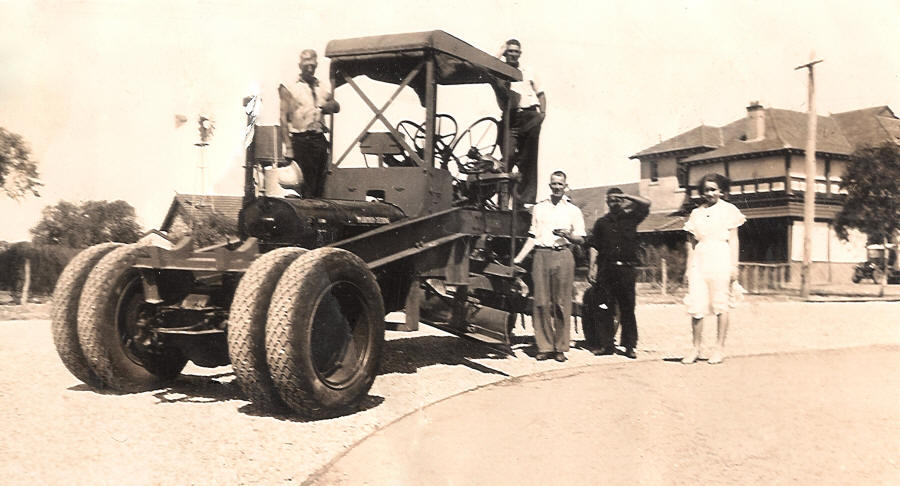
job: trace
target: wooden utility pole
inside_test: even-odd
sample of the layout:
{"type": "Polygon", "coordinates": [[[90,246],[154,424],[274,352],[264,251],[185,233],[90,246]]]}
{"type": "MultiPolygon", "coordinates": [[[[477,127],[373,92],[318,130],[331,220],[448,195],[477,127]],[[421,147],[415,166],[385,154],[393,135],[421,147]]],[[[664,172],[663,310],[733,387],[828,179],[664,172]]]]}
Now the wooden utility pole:
{"type": "Polygon", "coordinates": [[[796,67],[795,70],[808,69],[808,115],[807,142],[805,152],[805,168],[806,176],[804,196],[804,233],[803,256],[801,279],[801,295],[802,299],[808,299],[810,294],[812,242],[812,236],[814,225],[816,185],[816,142],[817,116],[815,108],[814,65],[823,61],[821,60],[814,60],[806,64],[796,67]]]}

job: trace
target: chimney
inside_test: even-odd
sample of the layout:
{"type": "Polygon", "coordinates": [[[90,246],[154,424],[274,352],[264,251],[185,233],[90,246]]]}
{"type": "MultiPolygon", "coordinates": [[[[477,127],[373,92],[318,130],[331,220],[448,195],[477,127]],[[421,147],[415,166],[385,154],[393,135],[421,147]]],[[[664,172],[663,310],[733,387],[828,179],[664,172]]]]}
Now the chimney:
{"type": "Polygon", "coordinates": [[[746,137],[747,141],[757,141],[765,138],[765,110],[762,105],[760,105],[758,101],[751,101],[747,109],[746,137]]]}

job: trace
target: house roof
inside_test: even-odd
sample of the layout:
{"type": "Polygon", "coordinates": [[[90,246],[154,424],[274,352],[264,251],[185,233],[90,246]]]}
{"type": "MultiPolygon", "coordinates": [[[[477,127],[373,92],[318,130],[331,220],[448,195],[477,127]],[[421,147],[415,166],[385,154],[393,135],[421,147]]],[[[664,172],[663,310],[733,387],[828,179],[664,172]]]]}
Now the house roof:
{"type": "Polygon", "coordinates": [[[649,213],[646,219],[639,224],[637,230],[638,233],[654,233],[659,232],[682,231],[687,218],[686,215],[670,212],[649,213]]]}
{"type": "Polygon", "coordinates": [[[624,184],[617,184],[570,190],[568,194],[572,202],[582,210],[586,225],[591,226],[596,219],[604,215],[608,210],[606,203],[606,192],[609,188],[616,187],[620,188],[624,193],[634,195],[640,195],[638,183],[628,183],[624,184]]]}
{"type": "MultiPolygon", "coordinates": [[[[724,144],[716,149],[686,158],[685,163],[697,162],[748,154],[763,153],[788,149],[804,150],[807,142],[808,117],[806,113],[780,109],[769,108],[764,110],[765,136],[757,140],[746,140],[746,119],[740,119],[722,128],[724,144]]],[[[819,152],[848,155],[853,151],[853,147],[845,137],[837,120],[830,117],[818,116],[816,131],[817,136],[816,151],[819,152]]]]}
{"type": "MultiPolygon", "coordinates": [[[[608,212],[606,204],[606,191],[612,187],[619,187],[625,194],[639,195],[639,183],[629,183],[570,190],[568,194],[574,204],[582,210],[588,231],[592,227],[593,223],[608,212]]],[[[651,212],[643,222],[637,228],[638,233],[649,233],[658,232],[681,231],[687,218],[683,215],[666,211],[655,213],[651,212]]]]}
{"type": "Polygon", "coordinates": [[[209,213],[217,212],[232,220],[237,223],[240,210],[242,209],[242,196],[218,195],[208,195],[176,194],[164,219],[160,227],[160,231],[169,231],[179,210],[192,216],[196,213],[201,212],[209,213]]]}
{"type": "Polygon", "coordinates": [[[666,153],[690,150],[695,149],[713,149],[722,145],[722,134],[720,128],[703,125],[701,125],[695,128],[667,140],[661,142],[636,154],[629,157],[631,159],[666,153]]]}
{"type": "MultiPolygon", "coordinates": [[[[765,136],[758,140],[747,140],[747,117],[742,118],[721,127],[700,126],[637,153],[629,158],[640,158],[689,151],[696,152],[684,161],[695,163],[733,157],[787,150],[804,150],[806,146],[808,117],[807,113],[790,110],[768,108],[764,110],[765,136]]],[[[888,106],[880,106],[824,116],[817,116],[817,152],[845,155],[849,155],[857,148],[863,145],[875,145],[888,141],[900,142],[900,121],[888,106]]]]}
{"type": "Polygon", "coordinates": [[[900,122],[888,106],[875,107],[839,113],[832,115],[841,125],[847,138],[856,146],[869,145],[876,145],[884,141],[886,137],[896,139],[900,126],[900,122]]]}

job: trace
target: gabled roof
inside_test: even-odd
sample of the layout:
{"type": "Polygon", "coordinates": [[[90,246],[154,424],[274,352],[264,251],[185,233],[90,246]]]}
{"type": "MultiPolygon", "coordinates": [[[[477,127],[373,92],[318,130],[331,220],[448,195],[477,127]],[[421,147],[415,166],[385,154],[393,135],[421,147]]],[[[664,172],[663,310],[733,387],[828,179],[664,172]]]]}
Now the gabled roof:
{"type": "Polygon", "coordinates": [[[160,228],[160,231],[169,231],[176,215],[180,211],[192,216],[197,213],[209,213],[216,212],[221,214],[237,223],[240,210],[242,209],[242,196],[218,195],[206,195],[176,194],[160,228]]]}
{"type": "Polygon", "coordinates": [[[719,147],[723,144],[721,129],[704,125],[702,125],[660,143],[629,157],[631,159],[673,152],[677,152],[694,150],[713,149],[719,147]]]}

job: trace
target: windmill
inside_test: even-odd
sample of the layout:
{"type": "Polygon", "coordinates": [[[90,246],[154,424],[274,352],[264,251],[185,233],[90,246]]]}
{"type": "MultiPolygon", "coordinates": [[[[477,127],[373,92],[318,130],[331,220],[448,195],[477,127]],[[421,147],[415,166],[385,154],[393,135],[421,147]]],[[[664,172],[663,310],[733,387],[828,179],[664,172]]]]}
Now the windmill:
{"type": "Polygon", "coordinates": [[[206,191],[205,186],[206,152],[206,148],[209,144],[209,140],[212,138],[215,128],[214,121],[206,115],[200,114],[198,117],[198,128],[200,137],[200,141],[194,144],[196,146],[200,149],[199,167],[200,171],[200,192],[205,195],[206,191]]]}

